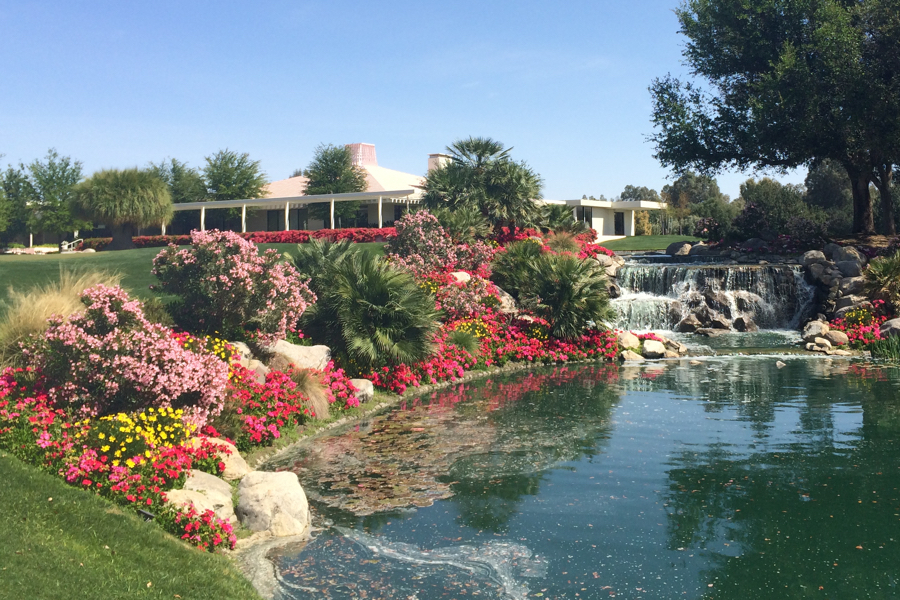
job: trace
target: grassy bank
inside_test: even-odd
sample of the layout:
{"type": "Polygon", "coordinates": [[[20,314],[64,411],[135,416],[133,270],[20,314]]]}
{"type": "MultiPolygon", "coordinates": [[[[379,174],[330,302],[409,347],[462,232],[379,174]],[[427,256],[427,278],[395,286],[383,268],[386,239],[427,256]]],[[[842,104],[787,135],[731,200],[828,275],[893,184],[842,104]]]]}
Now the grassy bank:
{"type": "Polygon", "coordinates": [[[635,236],[603,243],[602,245],[610,250],[619,251],[640,251],[665,250],[669,244],[681,241],[687,241],[692,243],[701,240],[693,236],[667,235],[650,235],[648,236],[635,236]]]}
{"type": "Polygon", "coordinates": [[[70,487],[53,477],[6,455],[0,454],[0,505],[3,509],[0,513],[0,600],[34,598],[45,600],[67,600],[71,598],[248,599],[260,597],[226,557],[196,550],[169,536],[152,523],[146,523],[105,500],[70,487]]]}
{"type": "MultiPolygon", "coordinates": [[[[61,269],[72,270],[104,270],[122,273],[122,286],[132,295],[147,300],[155,295],[148,289],[157,279],[150,273],[153,258],[160,252],[162,248],[143,248],[131,250],[98,252],[94,253],[52,254],[43,256],[33,255],[0,255],[0,315],[5,310],[2,304],[7,299],[9,286],[22,290],[57,279],[61,269]]],[[[364,243],[356,245],[360,248],[380,255],[384,253],[384,243],[364,243]]],[[[260,244],[261,249],[273,248],[281,252],[293,251],[297,244],[260,244]]]]}

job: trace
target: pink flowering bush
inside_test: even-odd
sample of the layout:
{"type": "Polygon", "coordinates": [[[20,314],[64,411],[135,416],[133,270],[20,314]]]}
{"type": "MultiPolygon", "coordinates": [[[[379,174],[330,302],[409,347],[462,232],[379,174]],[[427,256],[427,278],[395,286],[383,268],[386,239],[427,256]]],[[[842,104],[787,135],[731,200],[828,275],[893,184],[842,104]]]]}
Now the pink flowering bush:
{"type": "Polygon", "coordinates": [[[482,313],[487,309],[498,305],[500,301],[497,288],[492,282],[474,274],[469,281],[463,283],[455,280],[452,276],[442,278],[434,277],[430,280],[436,283],[434,294],[435,294],[438,308],[444,311],[446,320],[456,320],[482,313]]]}
{"type": "Polygon", "coordinates": [[[456,249],[450,237],[433,214],[427,211],[423,210],[412,213],[408,213],[395,223],[396,235],[389,243],[387,249],[392,260],[405,264],[408,260],[414,273],[438,271],[443,271],[457,262],[456,249]]]}
{"type": "Polygon", "coordinates": [[[191,232],[191,247],[178,249],[173,243],[154,259],[153,273],[161,282],[152,288],[161,292],[177,296],[179,300],[173,312],[180,324],[190,331],[217,332],[230,339],[243,339],[245,330],[256,331],[261,343],[271,343],[284,338],[288,329],[294,326],[307,307],[315,301],[315,296],[292,266],[283,262],[277,250],[269,250],[261,255],[256,245],[233,232],[212,230],[191,232]]]}
{"type": "Polygon", "coordinates": [[[149,407],[182,408],[198,426],[210,415],[221,411],[228,371],[227,363],[207,352],[184,349],[165,327],[149,322],[144,316],[141,302],[131,299],[121,288],[98,285],[83,292],[81,299],[87,310],[66,320],[58,317],[51,318],[45,334],[25,345],[23,355],[27,365],[41,374],[47,397],[56,408],[69,408],[87,416],[99,416],[120,412],[130,412],[149,407]]]}
{"type": "Polygon", "coordinates": [[[200,513],[191,505],[185,508],[170,509],[165,516],[164,523],[165,529],[189,543],[200,549],[212,552],[221,547],[233,549],[237,540],[230,522],[219,518],[213,511],[208,509],[200,513]]]}
{"type": "Polygon", "coordinates": [[[325,388],[329,404],[344,409],[351,408],[360,406],[359,400],[356,396],[357,388],[353,385],[343,369],[336,367],[334,361],[329,361],[324,370],[322,376],[322,381],[325,388]]]}

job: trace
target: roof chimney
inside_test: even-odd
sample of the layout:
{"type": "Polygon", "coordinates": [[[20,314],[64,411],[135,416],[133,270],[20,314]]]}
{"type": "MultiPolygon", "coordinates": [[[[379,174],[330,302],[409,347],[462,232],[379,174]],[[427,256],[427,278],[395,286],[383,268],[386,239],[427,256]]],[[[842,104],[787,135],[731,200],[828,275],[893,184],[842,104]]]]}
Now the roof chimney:
{"type": "Polygon", "coordinates": [[[429,154],[428,163],[428,173],[434,169],[441,168],[453,159],[450,155],[438,153],[433,154],[429,154]]]}
{"type": "Polygon", "coordinates": [[[347,146],[351,153],[351,161],[354,166],[378,166],[375,147],[373,144],[359,143],[347,144],[347,146]]]}

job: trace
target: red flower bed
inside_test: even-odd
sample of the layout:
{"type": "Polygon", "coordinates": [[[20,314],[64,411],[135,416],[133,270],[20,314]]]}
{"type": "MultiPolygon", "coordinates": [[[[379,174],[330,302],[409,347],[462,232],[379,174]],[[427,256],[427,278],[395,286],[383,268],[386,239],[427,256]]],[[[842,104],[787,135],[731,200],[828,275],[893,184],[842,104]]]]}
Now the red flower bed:
{"type": "MultiPolygon", "coordinates": [[[[396,230],[392,227],[378,228],[358,228],[310,230],[298,230],[271,232],[251,232],[238,234],[243,238],[258,244],[265,243],[305,243],[311,238],[329,238],[337,241],[347,239],[355,243],[363,243],[387,241],[396,236],[396,230]]],[[[170,244],[181,245],[189,245],[191,241],[191,235],[163,235],[158,236],[137,236],[132,239],[137,248],[153,247],[164,247],[170,244]]],[[[80,243],[77,249],[82,250],[86,249],[103,250],[111,243],[112,238],[89,238],[80,243]]]]}

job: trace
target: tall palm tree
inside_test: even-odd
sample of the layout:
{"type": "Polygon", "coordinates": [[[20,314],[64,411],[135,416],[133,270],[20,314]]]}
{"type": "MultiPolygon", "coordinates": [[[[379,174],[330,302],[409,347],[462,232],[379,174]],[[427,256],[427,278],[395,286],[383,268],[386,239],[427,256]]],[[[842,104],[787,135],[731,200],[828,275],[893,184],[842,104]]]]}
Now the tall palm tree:
{"type": "Polygon", "coordinates": [[[465,165],[479,172],[483,171],[490,162],[510,160],[509,155],[513,147],[505,148],[501,142],[488,137],[471,137],[464,139],[458,140],[446,148],[454,161],[465,165]]]}

